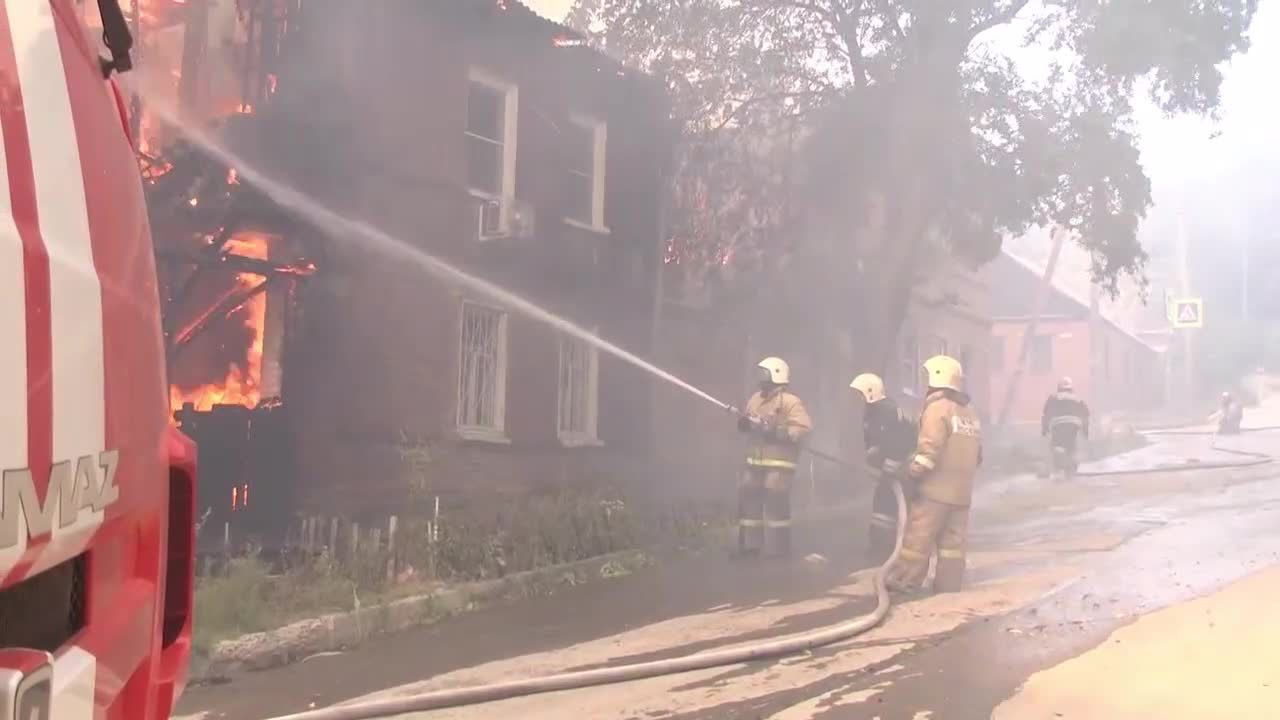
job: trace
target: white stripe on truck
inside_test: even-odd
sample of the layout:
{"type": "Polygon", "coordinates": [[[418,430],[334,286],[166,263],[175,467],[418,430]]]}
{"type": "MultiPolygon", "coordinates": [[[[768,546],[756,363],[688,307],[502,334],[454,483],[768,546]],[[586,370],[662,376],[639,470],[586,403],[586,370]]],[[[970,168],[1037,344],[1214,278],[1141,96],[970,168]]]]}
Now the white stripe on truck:
{"type": "MultiPolygon", "coordinates": [[[[28,438],[26,303],[26,285],[23,243],[15,223],[11,195],[7,151],[0,137],[0,429],[0,469],[27,467],[28,438]]],[[[20,558],[26,547],[25,534],[18,547],[0,551],[0,578],[20,558]]]]}
{"type": "Polygon", "coordinates": [[[96,659],[93,655],[81,648],[73,646],[58,655],[54,663],[52,687],[53,703],[52,717],[58,720],[95,720],[95,696],[97,670],[96,659]]]}
{"type": "MultiPolygon", "coordinates": [[[[63,58],[51,3],[27,1],[6,3],[24,103],[41,234],[49,257],[52,354],[52,455],[54,462],[98,454],[105,446],[105,388],[103,354],[103,320],[101,288],[93,258],[83,174],[63,58]]],[[[63,552],[76,552],[63,544],[85,545],[92,537],[92,530],[102,523],[103,512],[84,512],[68,527],[53,524],[51,547],[40,555],[51,560],[63,552]]],[[[67,47],[68,61],[79,62],[78,49],[67,47]]],[[[46,564],[38,561],[31,573],[39,572],[46,564]]],[[[48,472],[43,468],[31,468],[35,472],[48,472]]]]}

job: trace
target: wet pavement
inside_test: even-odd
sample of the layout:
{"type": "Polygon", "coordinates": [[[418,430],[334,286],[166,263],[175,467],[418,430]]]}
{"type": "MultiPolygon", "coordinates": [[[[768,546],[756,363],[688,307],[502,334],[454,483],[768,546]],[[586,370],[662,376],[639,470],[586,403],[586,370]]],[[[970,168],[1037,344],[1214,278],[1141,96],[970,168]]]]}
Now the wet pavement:
{"type": "MultiPolygon", "coordinates": [[[[1246,607],[1234,585],[1280,563],[1280,466],[1086,478],[1067,484],[1025,478],[1013,483],[993,483],[978,494],[967,590],[898,604],[885,625],[853,640],[799,657],[407,717],[436,718],[844,718],[903,720],[988,718],[1000,707],[998,718],[1174,717],[1132,708],[1160,708],[1157,683],[1146,685],[1147,705],[1126,705],[1144,661],[1163,673],[1166,652],[1151,650],[1152,637],[1199,637],[1176,618],[1129,641],[1120,635],[1130,628],[1220,591],[1226,608],[1246,607]],[[1133,668],[1081,693],[1079,677],[1101,682],[1118,662],[1133,668]],[[1118,643],[1134,645],[1126,656],[1097,655],[1118,643]]],[[[225,686],[192,689],[183,699],[180,714],[244,720],[297,711],[392,687],[390,694],[652,659],[783,635],[847,619],[871,607],[867,573],[855,573],[859,535],[836,527],[807,539],[836,560],[820,568],[802,563],[756,567],[726,562],[719,552],[668,563],[624,578],[569,589],[554,596],[465,615],[420,630],[374,640],[360,649],[238,679],[225,686]]],[[[1164,439],[1145,455],[1171,457],[1206,446],[1206,437],[1164,439]]],[[[1280,432],[1233,437],[1230,447],[1263,452],[1280,441],[1280,432]]],[[[1165,695],[1192,692],[1204,685],[1165,683],[1165,695]]],[[[1229,717],[1252,717],[1247,706],[1231,706],[1229,717]]],[[[1276,628],[1269,611],[1256,619],[1276,628]]]]}

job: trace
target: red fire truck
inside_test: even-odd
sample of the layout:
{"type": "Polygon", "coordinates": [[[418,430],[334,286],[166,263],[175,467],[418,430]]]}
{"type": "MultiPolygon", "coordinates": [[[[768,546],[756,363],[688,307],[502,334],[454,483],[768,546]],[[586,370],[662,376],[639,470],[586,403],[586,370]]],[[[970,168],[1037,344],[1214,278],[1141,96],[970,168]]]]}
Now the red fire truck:
{"type": "Polygon", "coordinates": [[[130,69],[128,28],[115,0],[98,0],[106,52],[83,24],[83,0],[0,0],[0,371],[0,659],[0,720],[148,720],[168,717],[184,682],[190,652],[195,446],[170,427],[156,275],[143,194],[123,101],[112,74],[130,69]]]}

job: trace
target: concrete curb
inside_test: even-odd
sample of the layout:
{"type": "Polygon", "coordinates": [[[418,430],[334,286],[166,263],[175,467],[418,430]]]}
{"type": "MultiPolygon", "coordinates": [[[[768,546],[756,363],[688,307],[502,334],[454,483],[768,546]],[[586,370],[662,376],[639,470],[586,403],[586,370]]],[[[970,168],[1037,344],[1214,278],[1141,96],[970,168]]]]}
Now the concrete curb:
{"type": "Polygon", "coordinates": [[[519,573],[500,579],[467,583],[347,612],[332,613],[295,622],[280,628],[250,634],[216,643],[207,661],[193,661],[191,680],[193,684],[224,680],[237,674],[287,665],[315,654],[340,650],[354,646],[371,636],[428,624],[442,618],[494,602],[529,594],[532,589],[549,585],[574,584],[608,576],[619,569],[631,571],[652,561],[644,550],[628,550],[586,560],[519,573]]]}

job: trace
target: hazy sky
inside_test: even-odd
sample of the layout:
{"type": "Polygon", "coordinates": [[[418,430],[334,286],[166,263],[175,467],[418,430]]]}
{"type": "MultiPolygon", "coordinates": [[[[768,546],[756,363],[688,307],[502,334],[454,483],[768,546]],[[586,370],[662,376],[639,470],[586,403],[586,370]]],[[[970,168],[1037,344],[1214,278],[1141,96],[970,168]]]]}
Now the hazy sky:
{"type": "Polygon", "coordinates": [[[567,14],[572,5],[574,0],[525,0],[525,4],[535,11],[547,17],[554,19],[558,21],[563,19],[567,14]]]}

